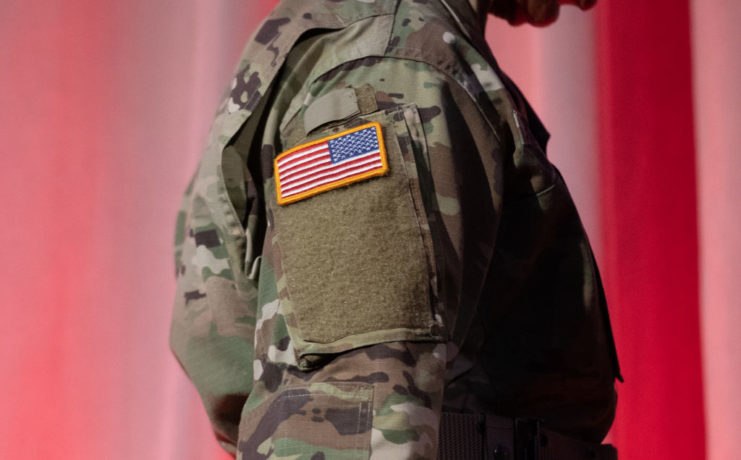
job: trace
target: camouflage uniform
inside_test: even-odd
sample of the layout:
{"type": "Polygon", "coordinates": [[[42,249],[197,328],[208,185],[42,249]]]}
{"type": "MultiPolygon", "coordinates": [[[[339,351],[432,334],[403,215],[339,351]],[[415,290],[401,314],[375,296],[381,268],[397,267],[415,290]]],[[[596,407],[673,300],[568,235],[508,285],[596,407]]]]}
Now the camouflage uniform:
{"type": "Polygon", "coordinates": [[[548,135],[518,90],[496,66],[467,1],[413,0],[284,0],[267,18],[246,47],[230,91],[217,114],[202,161],[185,195],[176,233],[177,290],[170,345],[199,392],[221,445],[239,458],[344,459],[435,459],[440,411],[538,416],[554,429],[585,439],[600,440],[611,424],[615,406],[614,378],[619,375],[601,283],[587,239],[562,178],[543,153],[548,135]],[[295,146],[367,123],[379,122],[388,158],[388,173],[285,205],[276,204],[275,156],[295,146]]]}

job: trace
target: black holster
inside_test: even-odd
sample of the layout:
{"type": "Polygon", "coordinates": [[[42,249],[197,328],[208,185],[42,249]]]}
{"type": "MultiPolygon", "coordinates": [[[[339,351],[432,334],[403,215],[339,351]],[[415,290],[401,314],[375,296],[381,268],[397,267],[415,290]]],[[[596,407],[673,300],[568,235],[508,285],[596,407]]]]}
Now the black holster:
{"type": "Polygon", "coordinates": [[[438,460],[617,460],[617,451],[612,445],[592,443],[569,437],[543,427],[539,420],[502,417],[494,415],[476,414],[463,414],[443,412],[441,418],[438,448],[438,460]]]}

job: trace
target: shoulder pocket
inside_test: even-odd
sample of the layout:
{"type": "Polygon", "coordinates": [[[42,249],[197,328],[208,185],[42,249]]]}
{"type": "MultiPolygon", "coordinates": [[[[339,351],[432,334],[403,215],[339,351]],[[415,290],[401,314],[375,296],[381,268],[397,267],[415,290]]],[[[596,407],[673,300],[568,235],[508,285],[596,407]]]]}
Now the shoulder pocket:
{"type": "MultiPolygon", "coordinates": [[[[372,344],[393,341],[444,341],[441,315],[438,307],[436,266],[430,228],[419,183],[419,172],[428,170],[423,164],[418,167],[418,158],[424,158],[424,138],[415,107],[407,105],[356,117],[346,123],[314,133],[298,146],[306,145],[311,152],[325,140],[341,138],[370,123],[378,123],[379,150],[385,150],[385,171],[343,183],[336,183],[294,201],[279,200],[277,190],[287,183],[285,172],[278,172],[278,161],[275,166],[275,185],[270,202],[275,228],[274,250],[278,268],[279,294],[288,327],[301,367],[311,367],[312,356],[337,353],[372,344]]],[[[319,170],[316,177],[322,180],[332,179],[333,171],[319,170]]]]}

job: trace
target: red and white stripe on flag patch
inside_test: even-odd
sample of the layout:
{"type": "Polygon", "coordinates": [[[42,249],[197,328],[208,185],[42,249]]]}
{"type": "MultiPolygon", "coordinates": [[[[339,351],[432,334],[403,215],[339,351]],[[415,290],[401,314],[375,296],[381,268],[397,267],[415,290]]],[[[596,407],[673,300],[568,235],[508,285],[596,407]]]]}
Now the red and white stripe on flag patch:
{"type": "Polygon", "coordinates": [[[277,156],[274,161],[274,169],[278,204],[285,205],[330,190],[369,178],[384,175],[389,169],[380,124],[373,122],[295,147],[277,156]]]}

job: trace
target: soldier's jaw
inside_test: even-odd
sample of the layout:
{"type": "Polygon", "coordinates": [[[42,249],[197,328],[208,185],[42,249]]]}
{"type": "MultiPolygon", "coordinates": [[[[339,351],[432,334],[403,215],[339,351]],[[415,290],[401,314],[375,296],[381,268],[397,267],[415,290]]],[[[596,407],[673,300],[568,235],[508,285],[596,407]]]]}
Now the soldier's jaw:
{"type": "Polygon", "coordinates": [[[596,3],[596,0],[493,0],[490,4],[489,12],[494,14],[507,20],[514,25],[528,23],[539,26],[547,25],[555,21],[558,17],[561,5],[574,5],[583,10],[590,8],[596,3]]]}
{"type": "Polygon", "coordinates": [[[584,10],[591,8],[595,3],[596,5],[597,0],[559,0],[560,4],[564,5],[567,4],[575,5],[579,7],[584,10]]]}

